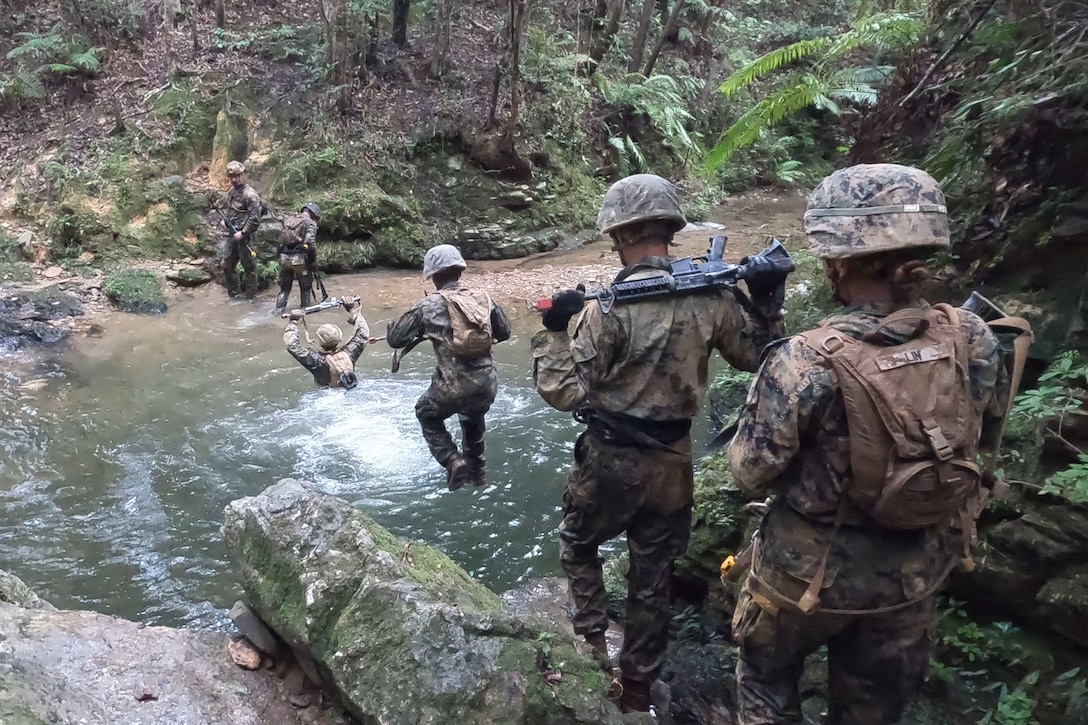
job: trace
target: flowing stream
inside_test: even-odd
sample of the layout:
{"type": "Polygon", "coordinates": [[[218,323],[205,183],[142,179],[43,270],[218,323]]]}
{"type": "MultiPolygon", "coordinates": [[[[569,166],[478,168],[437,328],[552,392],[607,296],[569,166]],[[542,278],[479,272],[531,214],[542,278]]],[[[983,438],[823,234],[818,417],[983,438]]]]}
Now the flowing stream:
{"type": "MultiPolygon", "coordinates": [[[[398,375],[389,373],[389,350],[382,342],[368,350],[359,362],[360,387],[350,392],[314,389],[311,377],[283,350],[281,320],[271,317],[268,299],[255,304],[228,302],[211,293],[180,299],[161,317],[114,315],[101,338],[79,338],[71,346],[5,357],[0,403],[0,568],[11,570],[58,607],[91,609],[154,624],[220,627],[239,590],[219,534],[223,508],[232,499],[255,494],[283,477],[301,477],[358,505],[397,534],[437,546],[491,587],[503,591],[521,580],[558,572],[556,535],[562,487],[578,427],[568,415],[548,408],[532,388],[528,343],[537,323],[520,320],[512,340],[494,350],[502,386],[487,422],[489,488],[446,492],[444,471],[431,459],[414,419],[414,402],[428,384],[434,357],[422,346],[407,357],[398,375]]],[[[365,310],[376,335],[390,316],[365,310]]],[[[321,319],[346,326],[342,312],[325,312],[321,319]]],[[[706,425],[698,420],[699,441],[706,439],[706,425]]]]}

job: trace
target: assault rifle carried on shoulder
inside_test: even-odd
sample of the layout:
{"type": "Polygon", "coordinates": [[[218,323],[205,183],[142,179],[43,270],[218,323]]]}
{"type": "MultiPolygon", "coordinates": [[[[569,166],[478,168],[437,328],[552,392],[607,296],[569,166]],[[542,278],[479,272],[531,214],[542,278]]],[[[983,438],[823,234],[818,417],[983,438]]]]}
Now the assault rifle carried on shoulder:
{"type": "MultiPolygon", "coordinates": [[[[794,261],[782,243],[776,239],[766,248],[749,259],[770,260],[771,267],[750,262],[739,264],[724,263],[723,256],[728,237],[722,235],[711,237],[709,249],[702,261],[689,257],[674,261],[668,273],[643,279],[617,281],[599,290],[586,294],[585,299],[597,299],[603,313],[608,314],[613,306],[645,298],[690,294],[709,289],[735,286],[739,280],[750,281],[762,275],[774,275],[777,279],[795,270],[794,261]]],[[[535,308],[539,313],[551,308],[552,302],[550,298],[537,301],[535,308]]]]}
{"type": "MultiPolygon", "coordinates": [[[[302,308],[302,312],[308,315],[317,312],[342,306],[348,302],[358,304],[361,298],[357,295],[352,295],[343,297],[333,297],[326,299],[319,303],[302,308]]],[[[287,312],[281,314],[282,319],[289,317],[291,313],[287,312]]]]}

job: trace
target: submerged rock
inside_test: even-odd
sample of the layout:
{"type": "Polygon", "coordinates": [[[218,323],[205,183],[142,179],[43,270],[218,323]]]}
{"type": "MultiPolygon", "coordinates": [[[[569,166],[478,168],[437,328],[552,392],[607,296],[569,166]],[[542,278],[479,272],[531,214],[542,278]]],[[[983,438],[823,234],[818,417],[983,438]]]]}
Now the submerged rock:
{"type": "Polygon", "coordinates": [[[340,698],[349,711],[363,722],[459,724],[465,723],[542,724],[640,722],[642,716],[622,716],[606,698],[610,678],[593,659],[578,652],[571,637],[541,620],[517,616],[495,595],[437,550],[395,537],[346,501],[319,493],[304,482],[287,478],[254,497],[234,501],[227,508],[222,535],[237,564],[251,608],[290,646],[309,677],[340,698]]]}
{"type": "Polygon", "coordinates": [[[83,306],[79,298],[61,289],[60,285],[54,285],[33,291],[22,292],[0,297],[0,348],[17,349],[29,343],[53,344],[67,338],[67,329],[50,323],[83,314],[83,306]]]}

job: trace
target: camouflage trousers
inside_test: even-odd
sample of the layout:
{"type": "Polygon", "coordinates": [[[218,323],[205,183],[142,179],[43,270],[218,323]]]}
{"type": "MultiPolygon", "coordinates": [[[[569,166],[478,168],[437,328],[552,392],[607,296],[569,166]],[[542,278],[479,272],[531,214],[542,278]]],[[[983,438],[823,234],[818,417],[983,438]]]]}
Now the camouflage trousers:
{"type": "Polygon", "coordinates": [[[237,296],[241,293],[239,277],[235,266],[240,262],[244,270],[245,297],[250,298],[256,297],[257,287],[256,261],[251,251],[251,239],[244,237],[239,241],[227,236],[224,245],[224,251],[223,272],[228,293],[232,298],[237,296]]]}
{"type": "Polygon", "coordinates": [[[563,518],[559,527],[561,563],[569,581],[576,608],[572,623],[577,634],[590,635],[607,630],[606,595],[598,546],[626,531],[630,558],[624,640],[619,660],[623,680],[648,685],[659,677],[668,643],[668,626],[671,618],[669,585],[675,559],[686,550],[690,534],[693,484],[690,438],[686,437],[672,445],[681,455],[661,451],[611,445],[585,432],[575,446],[575,461],[563,499],[563,518]]]}
{"type": "Polygon", "coordinates": [[[828,712],[824,725],[892,725],[899,723],[908,702],[921,689],[930,658],[936,618],[935,595],[905,608],[884,614],[866,615],[803,614],[763,608],[747,586],[742,589],[733,620],[733,636],[740,648],[737,672],[739,713],[737,725],[782,725],[803,723],[798,685],[806,657],[825,644],[828,648],[828,712]]]}
{"type": "Polygon", "coordinates": [[[433,381],[430,387],[417,401],[415,411],[421,426],[422,434],[433,456],[440,465],[447,467],[459,454],[469,463],[473,473],[482,476],[485,464],[485,416],[497,394],[497,384],[493,370],[479,379],[458,380],[454,383],[448,383],[437,380],[433,381]],[[447,429],[445,419],[457,414],[462,432],[462,442],[460,450],[447,429]]]}
{"type": "Polygon", "coordinates": [[[299,275],[290,269],[281,267],[278,281],[280,290],[276,302],[276,308],[281,311],[286,308],[294,280],[298,278],[300,294],[300,307],[304,308],[312,304],[313,292],[313,275],[309,272],[299,275]]]}

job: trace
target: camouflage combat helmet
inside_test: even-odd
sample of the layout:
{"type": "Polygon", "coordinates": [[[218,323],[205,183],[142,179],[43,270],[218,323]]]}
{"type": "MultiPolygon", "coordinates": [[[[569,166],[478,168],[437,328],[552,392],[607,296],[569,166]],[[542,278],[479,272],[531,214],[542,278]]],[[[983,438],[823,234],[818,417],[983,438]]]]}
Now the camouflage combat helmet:
{"type": "Polygon", "coordinates": [[[306,211],[310,212],[315,221],[320,218],[320,207],[314,202],[308,202],[302,206],[299,211],[301,212],[306,211]]]}
{"type": "Polygon", "coordinates": [[[848,258],[901,249],[949,247],[950,238],[945,197],[937,181],[921,169],[893,164],[862,164],[835,171],[821,182],[809,196],[803,224],[811,249],[822,259],[848,258]]]}
{"type": "Polygon", "coordinates": [[[341,343],[343,334],[342,331],[337,325],[326,323],[319,326],[315,332],[315,338],[324,351],[332,351],[341,343]]]}
{"type": "Polygon", "coordinates": [[[604,197],[598,217],[598,226],[601,232],[607,234],[618,228],[632,223],[655,220],[666,220],[672,222],[675,232],[683,228],[687,222],[681,210],[675,188],[667,179],[651,174],[637,174],[622,179],[611,186],[604,197]]]}
{"type": "Polygon", "coordinates": [[[443,244],[431,248],[425,253],[423,272],[425,279],[431,280],[435,274],[448,269],[456,268],[462,270],[467,269],[467,264],[457,247],[449,244],[443,244]]]}
{"type": "Polygon", "coordinates": [[[245,171],[245,167],[241,162],[237,161],[230,161],[226,166],[226,172],[228,175],[235,174],[243,174],[245,171]]]}

